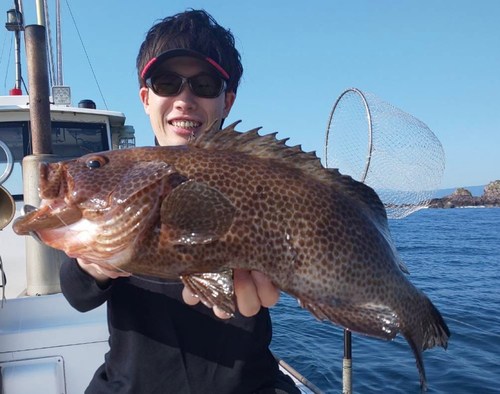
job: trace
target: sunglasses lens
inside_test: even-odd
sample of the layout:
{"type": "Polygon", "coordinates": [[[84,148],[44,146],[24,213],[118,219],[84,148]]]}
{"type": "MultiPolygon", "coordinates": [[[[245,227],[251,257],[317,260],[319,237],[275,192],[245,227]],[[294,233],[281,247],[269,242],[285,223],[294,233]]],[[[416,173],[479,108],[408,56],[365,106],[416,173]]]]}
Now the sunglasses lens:
{"type": "Polygon", "coordinates": [[[200,97],[205,98],[214,98],[219,96],[222,91],[224,82],[221,78],[208,74],[199,74],[194,76],[189,79],[191,88],[194,94],[200,97]]]}
{"type": "Polygon", "coordinates": [[[180,90],[182,83],[182,79],[179,75],[171,73],[160,74],[157,78],[153,77],[151,79],[151,87],[156,94],[160,96],[172,96],[178,94],[180,90]]]}
{"type": "MultiPolygon", "coordinates": [[[[224,81],[222,78],[209,74],[201,73],[187,79],[192,91],[196,96],[204,98],[215,98],[220,95],[224,88],[224,81]]],[[[183,85],[183,77],[175,73],[162,73],[152,77],[147,81],[147,85],[159,96],[174,96],[180,93],[183,85]]]]}

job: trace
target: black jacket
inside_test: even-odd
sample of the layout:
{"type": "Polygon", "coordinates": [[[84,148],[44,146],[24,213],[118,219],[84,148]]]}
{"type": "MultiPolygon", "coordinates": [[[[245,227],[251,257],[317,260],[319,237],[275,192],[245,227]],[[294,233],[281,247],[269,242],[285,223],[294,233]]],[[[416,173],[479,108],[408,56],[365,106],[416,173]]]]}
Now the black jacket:
{"type": "Polygon", "coordinates": [[[273,387],[276,381],[283,378],[275,360],[269,349],[272,334],[269,310],[263,307],[255,317],[247,318],[237,313],[234,318],[223,320],[216,318],[212,311],[200,303],[194,307],[184,304],[181,296],[182,286],[180,282],[148,277],[130,277],[111,280],[108,289],[99,288],[94,279],[83,271],[73,258],[64,263],[61,269],[61,285],[63,294],[74,308],[82,312],[95,308],[107,301],[110,351],[105,355],[105,362],[97,371],[87,390],[86,394],[154,394],[174,393],[179,394],[213,394],[253,393],[265,387],[273,387]]]}

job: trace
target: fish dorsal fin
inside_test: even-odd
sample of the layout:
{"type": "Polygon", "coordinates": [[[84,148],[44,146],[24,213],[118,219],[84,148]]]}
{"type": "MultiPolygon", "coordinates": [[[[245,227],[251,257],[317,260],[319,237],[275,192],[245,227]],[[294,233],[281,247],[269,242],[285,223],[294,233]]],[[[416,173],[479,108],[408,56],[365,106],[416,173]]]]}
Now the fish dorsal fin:
{"type": "Polygon", "coordinates": [[[268,159],[274,159],[283,163],[293,168],[297,168],[309,174],[315,178],[327,182],[330,178],[329,174],[325,170],[315,152],[311,152],[307,153],[303,151],[300,145],[292,147],[285,145],[288,138],[279,140],[275,137],[277,133],[273,133],[262,136],[258,135],[259,127],[243,133],[235,130],[235,126],[242,121],[238,121],[221,130],[218,129],[215,122],[195,139],[190,141],[189,147],[196,147],[209,150],[228,150],[245,153],[259,158],[268,159]]]}
{"type": "Polygon", "coordinates": [[[399,255],[393,243],[389,228],[386,210],[380,198],[372,188],[361,182],[357,181],[346,175],[341,175],[337,169],[327,169],[342,193],[351,199],[357,202],[359,206],[369,214],[369,216],[390,247],[397,264],[402,271],[409,274],[409,270],[399,255]]]}

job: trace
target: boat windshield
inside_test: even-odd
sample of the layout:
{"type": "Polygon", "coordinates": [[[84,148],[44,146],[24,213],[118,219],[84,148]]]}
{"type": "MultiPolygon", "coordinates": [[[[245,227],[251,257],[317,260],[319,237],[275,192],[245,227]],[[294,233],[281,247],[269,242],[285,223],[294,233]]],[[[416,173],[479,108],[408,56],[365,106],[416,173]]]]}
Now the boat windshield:
{"type": "MultiPolygon", "coordinates": [[[[59,156],[63,160],[73,159],[89,153],[109,150],[109,146],[105,123],[96,123],[60,122],[52,122],[52,145],[53,153],[59,156]]],[[[28,122],[2,122],[0,125],[0,140],[6,144],[11,152],[14,159],[14,164],[12,173],[8,179],[2,185],[14,196],[15,200],[21,200],[23,192],[21,163],[24,156],[31,154],[32,150],[28,122]]],[[[0,175],[4,172],[7,162],[7,157],[4,150],[0,148],[0,175]]]]}

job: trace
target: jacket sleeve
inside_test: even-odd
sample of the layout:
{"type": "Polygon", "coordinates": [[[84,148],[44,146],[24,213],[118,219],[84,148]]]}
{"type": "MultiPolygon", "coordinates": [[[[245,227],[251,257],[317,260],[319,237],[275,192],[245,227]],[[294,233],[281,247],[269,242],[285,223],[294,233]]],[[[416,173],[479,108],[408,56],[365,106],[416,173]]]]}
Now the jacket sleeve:
{"type": "Polygon", "coordinates": [[[86,312],[98,307],[107,301],[111,292],[113,279],[105,289],[98,286],[96,280],[91,276],[82,270],[75,259],[68,259],[62,263],[60,271],[60,281],[62,293],[70,304],[77,310],[81,312],[86,312]]]}

